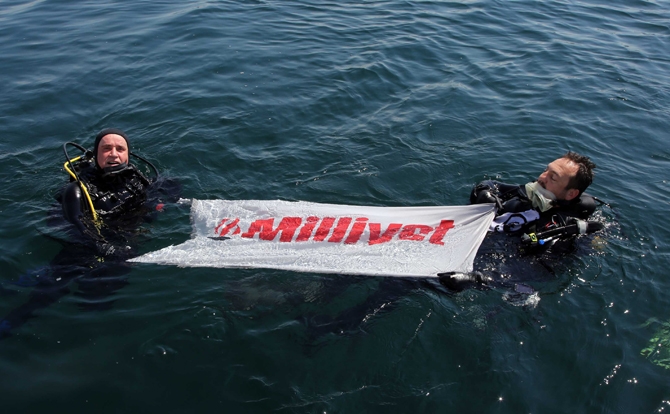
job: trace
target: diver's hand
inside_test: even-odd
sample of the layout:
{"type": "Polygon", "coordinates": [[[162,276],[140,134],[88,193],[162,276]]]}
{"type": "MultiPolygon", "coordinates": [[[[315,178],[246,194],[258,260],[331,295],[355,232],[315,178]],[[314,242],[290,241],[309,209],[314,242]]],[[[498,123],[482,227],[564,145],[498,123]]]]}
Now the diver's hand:
{"type": "Polygon", "coordinates": [[[490,277],[480,272],[475,271],[475,272],[466,273],[452,272],[438,273],[437,275],[441,284],[445,286],[452,291],[459,292],[469,288],[477,288],[481,289],[486,287],[491,280],[490,277]]]}
{"type": "Polygon", "coordinates": [[[97,254],[104,257],[120,257],[129,256],[131,250],[130,246],[116,246],[110,243],[100,242],[96,242],[95,245],[97,254]]]}
{"type": "Polygon", "coordinates": [[[100,242],[96,242],[95,246],[96,248],[96,252],[100,255],[105,257],[114,255],[114,254],[116,250],[115,246],[112,245],[108,243],[100,242]]]}
{"type": "Polygon", "coordinates": [[[473,204],[494,203],[499,210],[503,209],[501,200],[495,193],[493,189],[489,185],[485,184],[478,184],[473,190],[471,196],[471,203],[473,204]]]}

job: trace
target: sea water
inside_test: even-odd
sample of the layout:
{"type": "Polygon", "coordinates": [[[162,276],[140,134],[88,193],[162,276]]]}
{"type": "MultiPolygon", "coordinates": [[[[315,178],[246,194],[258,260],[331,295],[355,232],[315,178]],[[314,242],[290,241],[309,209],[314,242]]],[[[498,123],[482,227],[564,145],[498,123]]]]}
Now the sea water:
{"type": "MultiPolygon", "coordinates": [[[[0,343],[0,405],[2,412],[314,412],[650,413],[670,409],[668,262],[670,255],[669,198],[670,8],[662,1],[298,1],[90,1],[4,1],[0,7],[0,235],[0,318],[29,303],[51,286],[54,299],[0,343]],[[472,185],[486,178],[521,184],[535,179],[548,163],[569,149],[590,156],[598,165],[590,193],[607,202],[595,215],[607,228],[561,260],[523,262],[523,272],[509,263],[519,258],[503,246],[486,245],[486,270],[528,281],[536,293],[529,296],[505,289],[448,291],[434,281],[317,274],[258,269],[210,269],[89,262],[71,254],[69,273],[61,280],[55,262],[63,257],[62,229],[49,225],[55,196],[65,181],[63,143],[71,140],[89,148],[97,131],[112,125],[128,132],[133,151],[152,159],[164,176],[179,181],[184,199],[275,199],[380,206],[466,205],[472,185]]],[[[154,221],[143,226],[139,254],[182,242],[190,238],[189,208],[169,202],[154,221]]]]}

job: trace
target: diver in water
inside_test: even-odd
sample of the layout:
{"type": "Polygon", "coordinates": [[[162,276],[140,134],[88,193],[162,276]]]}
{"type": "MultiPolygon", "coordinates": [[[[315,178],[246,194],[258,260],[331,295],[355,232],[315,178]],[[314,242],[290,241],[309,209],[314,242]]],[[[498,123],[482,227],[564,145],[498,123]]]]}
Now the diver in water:
{"type": "Polygon", "coordinates": [[[81,308],[101,310],[109,308],[114,301],[109,298],[115,291],[128,284],[126,276],[130,266],[124,261],[133,255],[133,247],[137,242],[140,226],[151,219],[156,212],[162,210],[163,203],[176,201],[179,197],[180,187],[176,181],[160,177],[155,166],[145,159],[131,152],[128,136],[119,129],[109,128],[101,131],[95,138],[92,152],[71,141],[63,145],[66,158],[64,166],[71,180],[57,197],[62,213],[51,220],[69,233],[67,241],[56,239],[65,246],[48,265],[31,274],[23,275],[16,284],[34,287],[25,303],[10,311],[0,322],[0,339],[7,336],[32,317],[35,311],[48,306],[70,292],[72,282],[77,281],[75,295],[82,298],[79,304],[81,308]],[[150,173],[146,175],[136,166],[131,163],[131,157],[141,161],[150,173]],[[82,152],[81,156],[70,158],[67,146],[73,146],[82,152]]]}
{"type": "Polygon", "coordinates": [[[511,185],[489,180],[476,185],[470,196],[470,204],[495,203],[498,208],[491,230],[500,232],[513,233],[532,228],[536,230],[547,229],[552,226],[566,226],[571,219],[587,220],[596,209],[596,199],[584,192],[593,181],[593,170],[597,167],[589,158],[570,151],[563,156],[550,163],[536,181],[523,185],[511,185]]]}
{"type": "MultiPolygon", "coordinates": [[[[497,205],[496,216],[490,226],[489,231],[520,236],[520,249],[523,254],[539,255],[551,250],[555,252],[565,252],[571,249],[577,235],[595,232],[603,228],[601,223],[587,221],[596,209],[596,198],[584,192],[593,181],[595,165],[588,157],[570,151],[550,163],[536,181],[521,185],[512,185],[490,180],[480,183],[473,188],[470,197],[470,204],[493,203],[497,205]]],[[[492,279],[478,271],[470,274],[442,273],[438,275],[443,284],[454,290],[461,290],[471,284],[486,285],[492,279]]]]}
{"type": "MultiPolygon", "coordinates": [[[[364,301],[340,313],[335,317],[323,313],[301,316],[300,320],[307,326],[309,338],[315,341],[327,334],[346,334],[363,330],[371,317],[390,311],[402,298],[406,298],[411,290],[439,290],[446,287],[450,293],[470,288],[480,289],[501,288],[510,302],[521,298],[520,304],[535,291],[527,282],[554,274],[544,259],[554,253],[569,251],[578,235],[595,232],[603,228],[601,223],[587,221],[595,211],[598,200],[585,192],[593,180],[595,165],[589,158],[573,152],[568,152],[548,165],[536,181],[523,185],[514,185],[488,180],[475,186],[470,197],[471,204],[492,203],[497,206],[496,215],[489,228],[491,233],[484,241],[478,251],[474,263],[475,272],[467,273],[446,272],[438,274],[440,284],[436,285],[430,278],[381,278],[377,287],[364,301]],[[505,252],[511,248],[521,250],[521,254],[505,252]]],[[[338,290],[344,291],[350,284],[350,280],[334,279],[338,290]]]]}
{"type": "Polygon", "coordinates": [[[109,128],[102,131],[96,136],[92,153],[73,143],[66,143],[64,147],[67,160],[64,166],[72,181],[64,188],[58,200],[61,204],[64,218],[75,226],[81,234],[93,239],[100,253],[105,256],[118,253],[119,244],[123,244],[122,235],[129,230],[135,230],[148,212],[147,199],[147,191],[159,176],[155,166],[140,156],[131,154],[150,167],[155,175],[152,179],[147,178],[137,167],[130,163],[130,147],[127,135],[119,129],[109,128]],[[76,147],[84,152],[83,156],[70,159],[66,148],[68,144],[76,147]]]}

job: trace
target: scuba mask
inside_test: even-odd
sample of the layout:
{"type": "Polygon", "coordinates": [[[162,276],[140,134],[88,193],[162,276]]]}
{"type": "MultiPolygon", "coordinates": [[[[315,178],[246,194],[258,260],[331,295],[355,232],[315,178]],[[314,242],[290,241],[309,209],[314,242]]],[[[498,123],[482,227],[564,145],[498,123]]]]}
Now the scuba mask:
{"type": "Polygon", "coordinates": [[[544,212],[550,209],[555,206],[556,201],[556,197],[551,191],[547,190],[540,185],[536,180],[535,182],[527,183],[525,186],[526,193],[534,208],[538,209],[540,212],[544,212]]]}

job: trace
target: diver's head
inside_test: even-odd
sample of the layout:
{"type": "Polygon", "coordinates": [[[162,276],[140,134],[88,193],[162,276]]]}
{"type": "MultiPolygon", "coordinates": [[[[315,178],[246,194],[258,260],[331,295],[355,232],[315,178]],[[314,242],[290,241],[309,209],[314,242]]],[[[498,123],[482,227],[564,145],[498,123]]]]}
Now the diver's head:
{"type": "Polygon", "coordinates": [[[592,182],[593,176],[593,170],[596,166],[589,158],[570,151],[568,153],[549,164],[545,170],[538,178],[537,182],[543,188],[549,191],[554,195],[556,200],[563,201],[570,201],[580,196],[592,182]]]}
{"type": "Polygon", "coordinates": [[[130,148],[127,136],[123,131],[113,128],[109,128],[103,130],[96,136],[93,151],[96,159],[96,163],[98,167],[105,171],[123,169],[128,166],[130,148]]]}
{"type": "Polygon", "coordinates": [[[578,166],[576,174],[572,176],[568,187],[579,190],[580,195],[591,185],[594,175],[594,169],[596,168],[596,164],[587,157],[571,151],[569,151],[561,158],[569,160],[578,166]]]}

